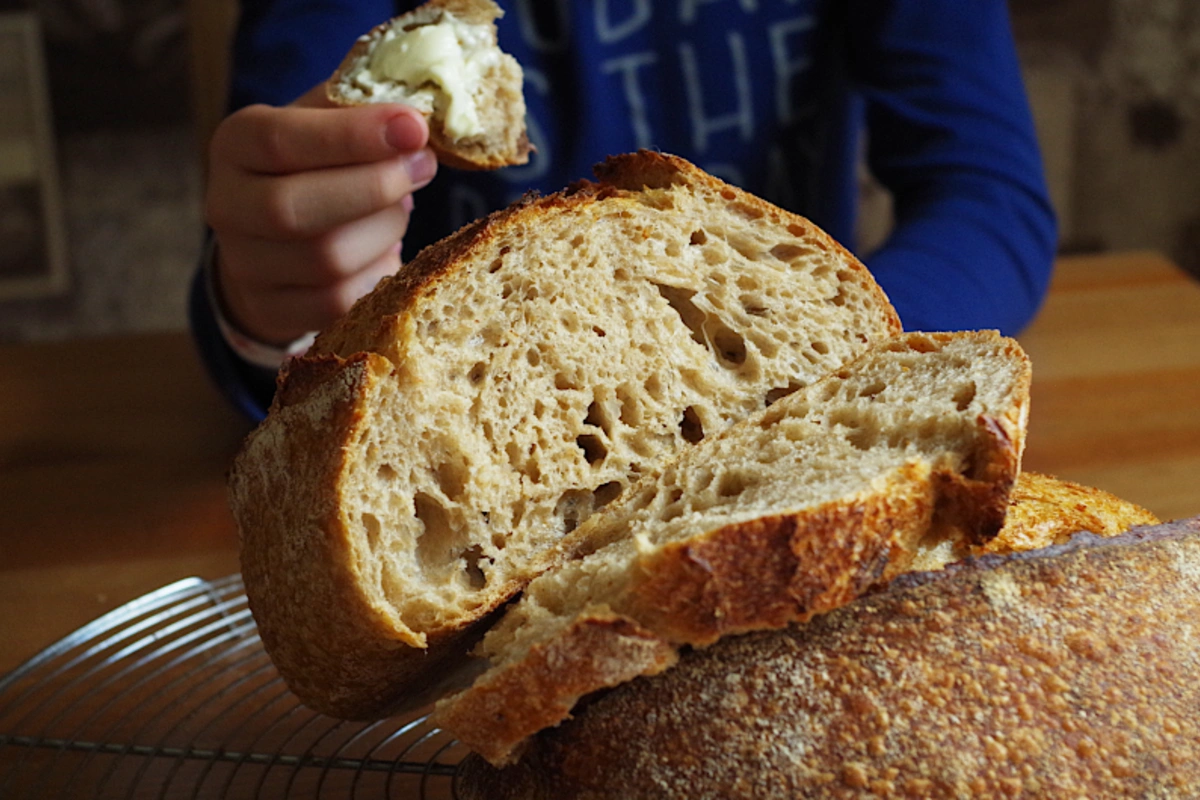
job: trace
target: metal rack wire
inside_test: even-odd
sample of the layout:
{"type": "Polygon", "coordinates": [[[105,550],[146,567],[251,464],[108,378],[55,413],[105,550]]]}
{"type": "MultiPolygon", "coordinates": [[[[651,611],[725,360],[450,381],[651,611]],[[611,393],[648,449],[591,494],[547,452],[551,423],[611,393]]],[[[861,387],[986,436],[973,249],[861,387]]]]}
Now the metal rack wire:
{"type": "Polygon", "coordinates": [[[419,715],[371,723],[351,723],[328,718],[304,708],[285,687],[263,650],[238,575],[211,582],[191,577],[126,604],[63,639],[0,680],[0,798],[179,798],[382,797],[443,799],[455,797],[452,777],[466,750],[419,715]]]}

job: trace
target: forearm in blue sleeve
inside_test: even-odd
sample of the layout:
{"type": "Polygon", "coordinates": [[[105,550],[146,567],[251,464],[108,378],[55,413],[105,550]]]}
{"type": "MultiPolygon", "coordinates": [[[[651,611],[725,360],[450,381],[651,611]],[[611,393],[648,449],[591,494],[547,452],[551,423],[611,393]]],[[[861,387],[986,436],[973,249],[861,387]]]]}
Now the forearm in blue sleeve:
{"type": "Polygon", "coordinates": [[[850,61],[866,105],[870,167],[895,198],[896,227],[892,236],[868,263],[909,329],[998,328],[1012,335],[1033,317],[1045,293],[1052,268],[1057,231],[1045,184],[1039,148],[1017,61],[1004,0],[859,0],[849,13],[850,61]]]}
{"type": "Polygon", "coordinates": [[[274,393],[276,372],[247,363],[239,358],[227,344],[221,334],[216,319],[208,286],[207,271],[203,265],[196,272],[190,287],[188,306],[189,324],[192,336],[202,362],[216,386],[232,405],[250,419],[257,421],[264,417],[274,393]]]}

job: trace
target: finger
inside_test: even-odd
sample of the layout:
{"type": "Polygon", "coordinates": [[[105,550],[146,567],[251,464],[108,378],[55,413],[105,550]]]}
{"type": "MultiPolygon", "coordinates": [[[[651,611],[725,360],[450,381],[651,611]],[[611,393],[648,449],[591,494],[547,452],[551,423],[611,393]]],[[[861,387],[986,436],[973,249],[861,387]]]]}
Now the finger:
{"type": "Polygon", "coordinates": [[[215,163],[226,163],[248,172],[277,175],[333,167],[371,163],[423,148],[428,140],[428,126],[423,116],[411,107],[395,104],[377,104],[350,108],[248,106],[228,117],[215,132],[211,147],[211,160],[215,163]]]}
{"type": "Polygon", "coordinates": [[[314,239],[282,242],[252,237],[224,236],[218,240],[226,261],[228,281],[263,287],[321,287],[344,280],[396,250],[406,231],[409,218],[409,208],[402,202],[350,223],[314,239]]]}
{"type": "Polygon", "coordinates": [[[250,300],[234,319],[245,332],[263,341],[274,342],[292,341],[310,331],[323,330],[348,311],[357,300],[368,293],[384,278],[395,273],[400,268],[399,254],[389,253],[353,276],[337,283],[322,287],[285,287],[246,296],[250,300]]]}
{"type": "Polygon", "coordinates": [[[266,176],[240,173],[226,168],[214,169],[206,210],[206,220],[215,230],[277,240],[314,237],[399,203],[408,195],[427,184],[437,172],[436,158],[427,147],[413,154],[371,164],[305,172],[284,176],[266,176]]]}

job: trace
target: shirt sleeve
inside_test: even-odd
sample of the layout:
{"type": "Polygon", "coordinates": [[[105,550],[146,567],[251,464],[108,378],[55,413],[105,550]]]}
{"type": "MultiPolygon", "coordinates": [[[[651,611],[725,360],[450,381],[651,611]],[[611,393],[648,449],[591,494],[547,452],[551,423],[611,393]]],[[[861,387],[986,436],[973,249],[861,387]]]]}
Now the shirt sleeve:
{"type": "MultiPolygon", "coordinates": [[[[255,103],[286,105],[332,74],[357,37],[396,13],[393,4],[384,0],[328,0],[318,3],[301,0],[243,0],[233,45],[229,107],[231,111],[255,103]]],[[[254,421],[263,418],[273,396],[276,370],[263,368],[242,358],[224,339],[208,287],[209,250],[207,246],[190,288],[188,310],[189,326],[198,354],[214,382],[232,405],[254,421]]]]}
{"type": "Polygon", "coordinates": [[[1006,3],[1001,0],[856,0],[848,4],[846,26],[851,77],[865,103],[869,167],[894,198],[895,228],[885,245],[867,261],[909,330],[995,328],[1013,335],[1030,321],[1044,297],[1052,269],[1057,232],[1032,119],[1021,76],[1006,3]]]}

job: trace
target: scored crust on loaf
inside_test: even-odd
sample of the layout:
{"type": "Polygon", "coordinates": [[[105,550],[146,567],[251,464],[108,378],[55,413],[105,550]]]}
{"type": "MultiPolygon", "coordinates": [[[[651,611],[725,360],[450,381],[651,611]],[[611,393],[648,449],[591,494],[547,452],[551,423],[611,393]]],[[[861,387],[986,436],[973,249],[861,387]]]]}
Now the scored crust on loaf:
{"type": "Polygon", "coordinates": [[[1023,449],[1030,377],[1029,360],[1014,340],[985,331],[954,334],[906,334],[879,344],[828,377],[684,451],[661,470],[647,475],[562,541],[568,560],[532,580],[521,598],[484,637],[478,651],[491,663],[470,689],[440,700],[431,720],[496,765],[513,761],[526,737],[565,718],[581,695],[670,667],[669,649],[685,645],[708,645],[725,635],[786,625],[838,607],[907,567],[920,541],[936,528],[953,528],[965,541],[985,542],[1001,528],[1023,449]],[[622,636],[605,640],[601,631],[618,629],[635,626],[643,639],[657,635],[663,647],[628,650],[622,636]]]}
{"type": "Polygon", "coordinates": [[[1200,688],[1196,622],[1200,615],[1200,517],[1103,539],[1082,533],[1067,544],[1026,553],[968,560],[943,572],[904,575],[885,590],[791,628],[724,639],[710,648],[688,652],[671,671],[625,684],[596,699],[561,727],[540,733],[519,763],[499,771],[473,755],[464,760],[454,789],[463,800],[549,800],[553,798],[791,798],[896,796],[930,798],[1087,797],[1196,797],[1200,792],[1200,688]]]}
{"type": "Polygon", "coordinates": [[[287,366],[266,421],[248,439],[230,474],[232,506],[240,529],[246,590],[266,648],[290,687],[311,707],[336,716],[369,717],[422,701],[429,679],[453,677],[453,660],[465,654],[481,623],[547,565],[558,540],[636,479],[686,447],[822,376],[901,329],[894,311],[863,265],[809,222],[739,191],[678,158],[644,152],[612,158],[598,169],[600,179],[545,198],[528,198],[423,251],[318,338],[308,354],[287,366]]]}
{"type": "Polygon", "coordinates": [[[526,108],[523,91],[523,72],[518,62],[498,47],[495,21],[505,12],[491,0],[431,0],[411,12],[381,24],[358,39],[326,85],[326,95],[337,105],[357,105],[393,102],[415,107],[427,117],[430,127],[430,144],[443,164],[462,169],[491,169],[527,163],[533,148],[528,139],[525,122],[526,108]],[[478,114],[481,131],[458,136],[446,125],[450,97],[437,83],[429,80],[415,87],[390,79],[373,69],[373,55],[389,35],[423,26],[449,26],[467,58],[480,60],[482,73],[470,88],[470,98],[478,114]]]}

